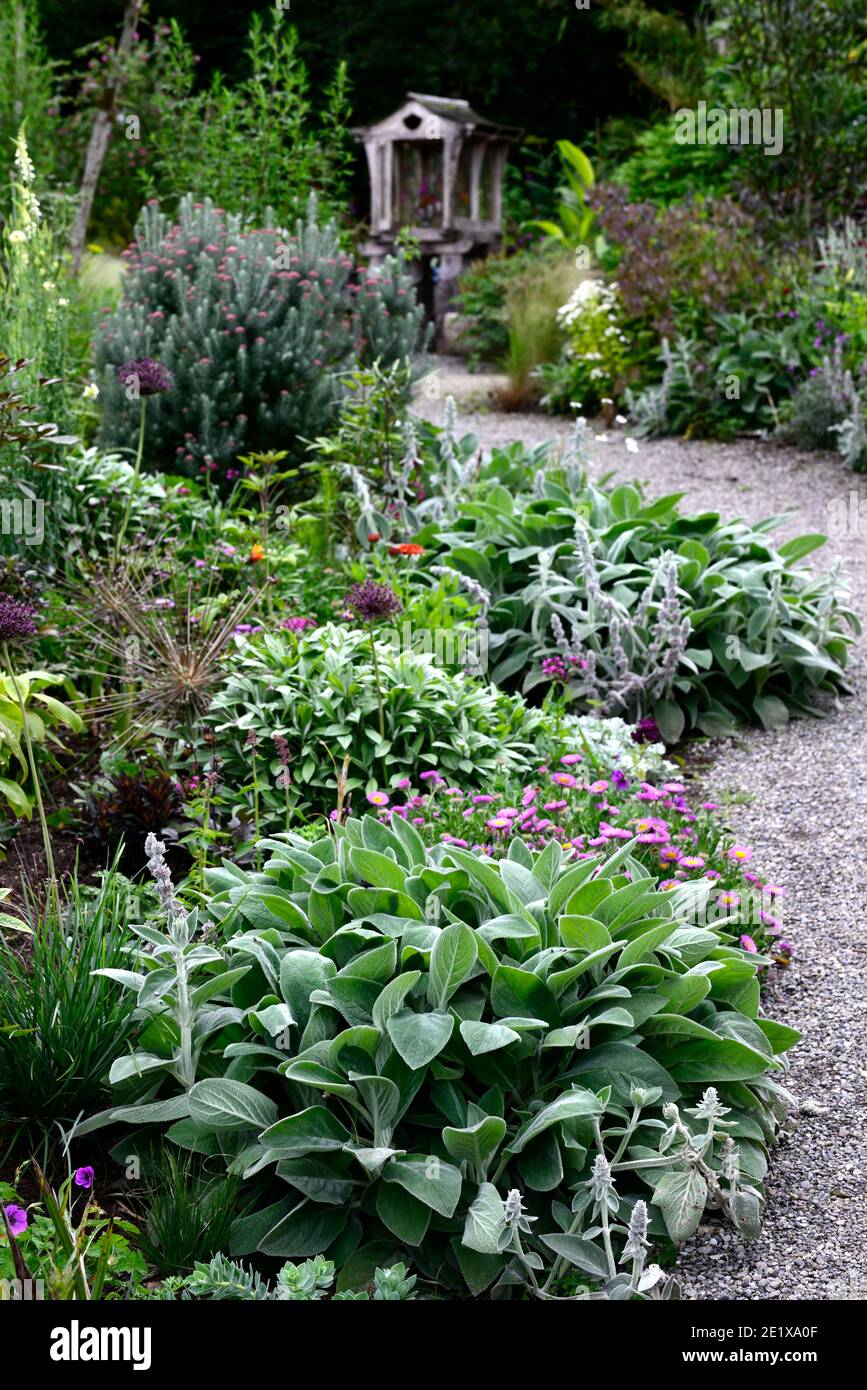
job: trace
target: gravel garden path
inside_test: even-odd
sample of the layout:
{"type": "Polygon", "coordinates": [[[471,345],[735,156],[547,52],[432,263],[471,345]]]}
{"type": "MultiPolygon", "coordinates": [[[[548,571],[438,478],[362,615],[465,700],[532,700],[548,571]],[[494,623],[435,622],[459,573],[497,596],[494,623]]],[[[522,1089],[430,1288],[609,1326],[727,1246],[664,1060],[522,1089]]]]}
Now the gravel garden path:
{"type": "MultiPolygon", "coordinates": [[[[791,969],[777,974],[769,989],[768,1012],[805,1035],[781,1081],[795,1093],[800,1109],[772,1158],[763,1231],[758,1241],[745,1248],[727,1227],[710,1222],[681,1251],[679,1266],[684,1297],[692,1299],[867,1299],[867,872],[867,742],[865,646],[863,638],[852,655],[854,694],[823,720],[796,721],[776,734],[751,729],[711,744],[711,767],[704,777],[706,793],[735,795],[726,817],[738,841],[752,845],[760,871],[788,888],[783,922],[796,953],[791,969]]],[[[640,481],[652,496],[682,490],[690,510],[711,509],[752,521],[785,511],[796,514],[775,533],[778,542],[798,533],[819,531],[829,535],[828,543],[806,562],[821,568],[843,561],[856,611],[867,617],[867,477],[851,474],[837,459],[747,439],[727,444],[677,440],[642,441],[637,455],[626,450],[623,431],[614,431],[596,448],[595,477],[613,470],[619,482],[640,481]],[[835,507],[850,506],[847,535],[831,535],[835,507]]],[[[457,397],[460,435],[472,430],[485,448],[519,439],[530,445],[550,438],[569,439],[570,421],[533,414],[502,414],[484,403],[494,379],[470,375],[460,361],[439,358],[434,385],[423,383],[416,401],[418,411],[439,423],[447,393],[457,397]]]]}

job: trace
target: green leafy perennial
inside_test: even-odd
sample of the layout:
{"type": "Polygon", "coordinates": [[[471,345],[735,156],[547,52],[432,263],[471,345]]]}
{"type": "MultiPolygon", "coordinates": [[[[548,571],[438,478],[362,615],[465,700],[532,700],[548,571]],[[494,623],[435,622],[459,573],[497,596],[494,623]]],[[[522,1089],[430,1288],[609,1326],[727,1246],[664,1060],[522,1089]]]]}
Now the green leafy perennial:
{"type": "Polygon", "coordinates": [[[232,1174],[273,1174],[273,1201],[234,1225],[230,1256],[327,1257],[350,1278],[402,1259],[440,1289],[526,1286],[537,1296],[560,1296],[571,1265],[599,1298],[668,1297],[677,1291],[656,1266],[644,1267],[648,1237],[688,1238],[708,1206],[721,1208],[747,1239],[758,1232],[766,1157],[788,1102],[775,1077],[797,1033],[759,1016],[759,956],[740,950],[722,922],[697,927],[706,880],[661,893],[628,842],[612,854],[568,863],[556,842],[534,856],[518,838],[498,863],[449,846],[426,849],[411,824],[365,817],[311,844],[290,833],[262,843],[263,873],[245,872],[229,864],[209,870],[208,943],[195,943],[196,917],[180,913],[158,843],[148,844],[171,934],[141,926],[137,970],[119,979],[138,993],[139,1047],[114,1067],[126,1103],[82,1125],[79,1133],[108,1121],[169,1122],[169,1141],[224,1161],[232,1174]]]}

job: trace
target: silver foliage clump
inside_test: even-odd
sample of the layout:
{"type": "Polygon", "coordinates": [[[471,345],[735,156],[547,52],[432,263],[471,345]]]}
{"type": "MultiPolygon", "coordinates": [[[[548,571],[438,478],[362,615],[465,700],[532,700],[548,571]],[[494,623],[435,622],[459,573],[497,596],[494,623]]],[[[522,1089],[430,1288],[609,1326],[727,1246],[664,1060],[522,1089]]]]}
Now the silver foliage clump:
{"type": "MultiPolygon", "coordinates": [[[[598,704],[603,714],[623,713],[640,716],[658,700],[669,695],[692,631],[690,618],[685,614],[678,585],[678,559],[669,552],[659,557],[636,604],[630,607],[602,587],[600,574],[586,525],[580,518],[575,525],[578,571],[575,577],[584,593],[584,603],[569,611],[571,633],[567,635],[562,616],[556,612],[550,618],[551,632],[566,667],[569,684],[575,693],[598,704]]],[[[544,560],[540,554],[539,575],[543,579],[544,560]]]]}

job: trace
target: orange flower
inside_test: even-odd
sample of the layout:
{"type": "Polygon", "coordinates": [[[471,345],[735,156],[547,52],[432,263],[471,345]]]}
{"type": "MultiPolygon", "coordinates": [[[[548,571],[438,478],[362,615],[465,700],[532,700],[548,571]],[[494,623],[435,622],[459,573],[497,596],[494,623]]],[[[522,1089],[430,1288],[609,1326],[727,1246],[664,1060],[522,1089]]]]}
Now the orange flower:
{"type": "Polygon", "coordinates": [[[259,542],[252,545],[249,558],[251,563],[256,563],[264,559],[265,555],[264,547],[259,542]]]}
{"type": "Polygon", "coordinates": [[[418,556],[425,552],[425,547],[416,543],[401,543],[389,547],[389,554],[395,555],[418,556]]]}

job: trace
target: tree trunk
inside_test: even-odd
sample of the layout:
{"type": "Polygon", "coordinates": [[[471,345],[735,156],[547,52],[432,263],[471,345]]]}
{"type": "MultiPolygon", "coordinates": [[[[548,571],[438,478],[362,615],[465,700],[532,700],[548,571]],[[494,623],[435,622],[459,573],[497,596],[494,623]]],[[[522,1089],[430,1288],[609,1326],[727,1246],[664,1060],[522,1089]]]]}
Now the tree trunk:
{"type": "Polygon", "coordinates": [[[116,79],[105,88],[100,107],[95,116],[87,151],[79,201],[69,243],[73,272],[77,274],[79,270],[93,203],[102,167],[111,137],[124,80],[123,61],[131,51],[134,32],[140,16],[143,0],[127,0],[118,51],[119,62],[116,79]]]}

